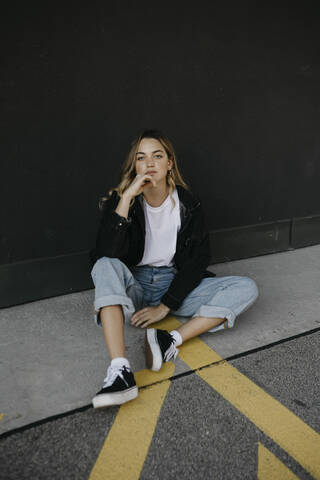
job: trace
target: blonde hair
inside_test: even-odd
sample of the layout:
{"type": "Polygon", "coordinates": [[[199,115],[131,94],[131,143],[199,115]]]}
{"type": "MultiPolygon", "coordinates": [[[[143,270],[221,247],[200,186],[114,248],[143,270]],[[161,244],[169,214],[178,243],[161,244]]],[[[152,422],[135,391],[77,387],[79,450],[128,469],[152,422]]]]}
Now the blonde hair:
{"type": "MultiPolygon", "coordinates": [[[[146,129],[141,132],[132,142],[124,163],[120,172],[120,180],[117,187],[112,188],[108,191],[109,197],[101,197],[99,201],[99,209],[102,210],[105,202],[109,199],[115,190],[121,198],[123,193],[131,184],[136,176],[135,166],[136,156],[140,143],[143,138],[152,138],[158,140],[164,148],[169,159],[173,161],[171,172],[168,171],[166,182],[169,187],[169,193],[174,209],[175,201],[172,194],[177,184],[182,185],[185,189],[190,190],[190,188],[184,181],[178,167],[176,155],[172,144],[168,138],[160,130],[146,129]]],[[[136,197],[133,197],[130,202],[129,208],[134,204],[136,197]]]]}

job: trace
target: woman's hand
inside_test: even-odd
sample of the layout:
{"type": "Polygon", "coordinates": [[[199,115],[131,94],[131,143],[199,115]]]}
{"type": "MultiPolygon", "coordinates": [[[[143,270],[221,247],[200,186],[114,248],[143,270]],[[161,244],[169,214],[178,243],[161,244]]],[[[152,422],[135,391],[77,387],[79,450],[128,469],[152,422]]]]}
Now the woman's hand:
{"type": "Polygon", "coordinates": [[[150,185],[156,186],[156,182],[152,176],[152,175],[146,173],[144,174],[137,174],[133,181],[127,189],[123,193],[131,197],[134,197],[138,195],[143,192],[146,188],[152,186],[150,185]]]}
{"type": "Polygon", "coordinates": [[[143,328],[151,324],[159,321],[165,317],[170,309],[161,304],[157,306],[148,306],[138,311],[132,316],[131,320],[131,324],[137,327],[139,326],[143,328]]]}

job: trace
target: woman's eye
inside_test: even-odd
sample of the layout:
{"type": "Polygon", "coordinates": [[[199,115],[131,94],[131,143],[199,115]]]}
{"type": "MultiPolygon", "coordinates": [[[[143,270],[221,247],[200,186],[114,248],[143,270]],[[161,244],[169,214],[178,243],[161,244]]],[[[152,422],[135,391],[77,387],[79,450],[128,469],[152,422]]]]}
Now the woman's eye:
{"type": "MultiPolygon", "coordinates": [[[[141,160],[145,157],[138,157],[137,160],[141,160]]],[[[156,155],[156,157],[158,157],[162,158],[162,155],[156,155]]]]}

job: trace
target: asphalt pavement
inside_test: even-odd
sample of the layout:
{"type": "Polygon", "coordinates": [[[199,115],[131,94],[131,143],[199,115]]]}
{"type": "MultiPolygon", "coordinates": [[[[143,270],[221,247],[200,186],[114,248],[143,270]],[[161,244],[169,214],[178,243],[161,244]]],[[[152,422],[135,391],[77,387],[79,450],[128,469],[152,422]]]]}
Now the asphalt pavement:
{"type": "MultiPolygon", "coordinates": [[[[138,472],[131,472],[135,466],[132,461],[127,466],[129,475],[117,478],[165,479],[258,479],[258,449],[260,444],[275,457],[297,478],[303,479],[320,478],[313,475],[252,421],[199,377],[196,371],[172,377],[142,469],[138,472]]],[[[97,459],[121,407],[97,409],[88,406],[82,411],[66,414],[58,418],[49,419],[38,425],[31,426],[1,437],[0,442],[1,479],[69,479],[84,480],[92,477],[97,459]]],[[[315,332],[251,353],[244,354],[229,363],[320,435],[320,371],[319,348],[320,332],[315,332]]],[[[116,461],[125,463],[130,455],[127,448],[119,448],[116,461]]],[[[104,478],[113,478],[108,475],[108,461],[104,478]]],[[[124,427],[128,433],[130,422],[128,417],[128,425],[124,427]]],[[[216,368],[212,366],[201,369],[206,370],[216,368]]],[[[273,475],[280,471],[275,468],[273,475]]],[[[266,417],[272,413],[265,411],[266,417]]],[[[288,478],[274,476],[268,478],[288,478]]]]}
{"type": "MultiPolygon", "coordinates": [[[[139,385],[139,398],[120,407],[92,409],[91,397],[100,387],[109,361],[101,330],[93,324],[92,309],[93,290],[39,301],[2,310],[0,331],[2,340],[0,419],[0,479],[97,479],[101,478],[146,479],[221,479],[320,478],[320,389],[319,385],[320,357],[319,338],[320,332],[319,261],[320,245],[306,248],[211,266],[218,275],[244,275],[256,279],[260,294],[255,304],[238,318],[234,329],[204,335],[185,343],[176,362],[166,364],[161,375],[145,371],[143,351],[143,330],[128,326],[126,332],[127,351],[139,385]]],[[[180,318],[168,318],[163,322],[184,322],[180,318]]]]}

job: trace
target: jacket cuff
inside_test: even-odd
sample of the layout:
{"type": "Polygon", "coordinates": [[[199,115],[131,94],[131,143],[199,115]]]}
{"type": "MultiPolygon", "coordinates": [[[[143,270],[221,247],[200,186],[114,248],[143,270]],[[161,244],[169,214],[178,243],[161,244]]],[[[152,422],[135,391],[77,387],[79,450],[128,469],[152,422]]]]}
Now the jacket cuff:
{"type": "Polygon", "coordinates": [[[125,228],[132,222],[132,218],[130,217],[127,218],[120,215],[117,212],[113,211],[111,213],[112,222],[113,226],[117,229],[121,229],[125,228]]]}
{"type": "Polygon", "coordinates": [[[161,299],[160,302],[164,304],[172,310],[177,310],[180,306],[183,303],[175,297],[174,297],[167,291],[161,299]]]}

